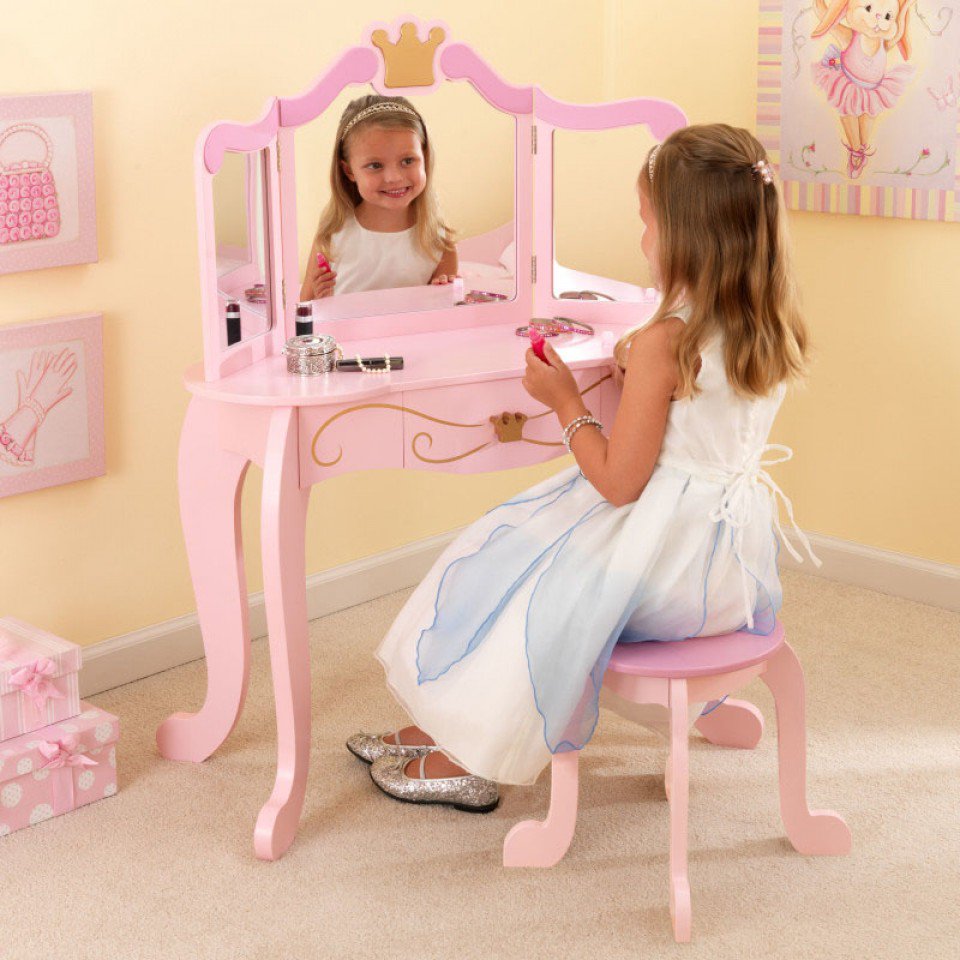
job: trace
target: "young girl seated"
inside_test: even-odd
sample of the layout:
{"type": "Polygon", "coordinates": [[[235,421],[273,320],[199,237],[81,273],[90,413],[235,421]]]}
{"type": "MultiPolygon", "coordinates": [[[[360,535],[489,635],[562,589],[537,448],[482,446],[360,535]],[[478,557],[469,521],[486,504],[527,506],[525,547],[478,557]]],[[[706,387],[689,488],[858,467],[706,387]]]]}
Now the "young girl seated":
{"type": "Polygon", "coordinates": [[[406,98],[370,95],[349,102],[339,122],[330,173],[331,197],[319,221],[300,295],[302,301],[357,291],[447,283],[457,275],[457,254],[449,230],[442,222],[432,180],[432,155],[424,120],[406,98]]]}
{"type": "Polygon", "coordinates": [[[646,228],[641,245],[663,298],[651,321],[626,333],[614,348],[624,392],[608,440],[584,404],[569,368],[549,345],[545,364],[529,349],[524,384],[531,396],[554,410],[577,464],[490,511],[452,542],[406,603],[378,651],[390,689],[417,724],[393,734],[352,736],[348,749],[371,763],[372,779],[383,791],[400,799],[484,812],[498,803],[498,783],[531,784],[556,752],[580,749],[591,738],[598,719],[598,694],[613,647],[617,642],[672,641],[745,629],[768,634],[782,602],[777,565],[777,489],[765,468],[791,453],[766,442],[788,382],[803,372],[807,339],[794,297],[784,238],[782,203],[762,146],[749,132],[721,124],[682,128],[649,153],[639,176],[640,215],[646,228]]]}

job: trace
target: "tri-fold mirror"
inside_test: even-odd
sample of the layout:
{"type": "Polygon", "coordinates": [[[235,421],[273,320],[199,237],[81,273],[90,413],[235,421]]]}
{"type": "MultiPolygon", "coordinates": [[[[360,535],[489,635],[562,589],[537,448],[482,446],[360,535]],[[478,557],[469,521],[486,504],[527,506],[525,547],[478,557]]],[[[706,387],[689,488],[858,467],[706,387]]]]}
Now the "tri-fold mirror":
{"type": "MultiPolygon", "coordinates": [[[[404,18],[390,25],[374,25],[301,95],[271,99],[260,119],[248,124],[219,123],[207,128],[199,142],[197,172],[203,301],[205,379],[215,380],[283,351],[286,339],[294,334],[297,301],[309,301],[314,329],[347,341],[481,325],[521,326],[538,317],[564,316],[590,323],[641,323],[656,298],[641,252],[637,176],[649,147],[686,122],[680,109],[665,101],[641,99],[594,105],[564,104],[535,87],[507,84],[470,46],[452,41],[447,26],[404,18]],[[415,229],[402,220],[368,221],[356,194],[335,230],[324,217],[337,193],[336,179],[345,166],[355,182],[361,170],[377,171],[384,158],[376,139],[346,136],[341,151],[337,125],[352,101],[371,95],[406,98],[425,128],[424,159],[429,154],[429,188],[436,200],[437,219],[456,246],[458,275],[453,283],[431,283],[447,261],[435,252],[419,274],[392,286],[372,281],[365,267],[349,275],[339,261],[348,222],[370,233],[403,233],[415,229]],[[227,335],[226,308],[232,301],[240,305],[240,340],[227,335]],[[336,274],[334,282],[318,283],[318,251],[336,274]]],[[[377,195],[385,204],[404,207],[406,183],[402,172],[377,195]]],[[[428,252],[417,229],[418,256],[428,252]]]]}

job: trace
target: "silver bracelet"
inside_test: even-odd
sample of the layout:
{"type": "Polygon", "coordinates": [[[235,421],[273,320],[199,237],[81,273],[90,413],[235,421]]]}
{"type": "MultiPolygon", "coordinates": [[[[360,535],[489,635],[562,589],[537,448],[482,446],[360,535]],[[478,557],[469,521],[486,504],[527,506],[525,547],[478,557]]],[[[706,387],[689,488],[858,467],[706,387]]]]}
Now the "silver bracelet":
{"type": "Polygon", "coordinates": [[[577,425],[591,419],[593,414],[588,414],[577,417],[565,426],[562,431],[564,444],[567,444],[567,439],[569,431],[577,425]]]}
{"type": "Polygon", "coordinates": [[[595,419],[592,414],[588,413],[577,417],[569,423],[563,428],[563,433],[564,443],[566,444],[571,431],[577,428],[578,426],[591,421],[595,419]]]}
{"type": "Polygon", "coordinates": [[[602,431],[603,427],[602,423],[597,419],[591,415],[584,415],[574,419],[564,428],[563,435],[563,442],[568,452],[571,452],[571,444],[574,434],[583,426],[590,424],[595,426],[602,431]]]}

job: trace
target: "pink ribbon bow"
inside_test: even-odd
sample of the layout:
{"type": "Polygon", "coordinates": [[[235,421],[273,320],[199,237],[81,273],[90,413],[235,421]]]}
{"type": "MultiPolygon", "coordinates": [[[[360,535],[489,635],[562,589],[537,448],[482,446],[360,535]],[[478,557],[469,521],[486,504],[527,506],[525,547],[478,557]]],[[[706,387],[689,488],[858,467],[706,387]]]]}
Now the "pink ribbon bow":
{"type": "Polygon", "coordinates": [[[11,674],[10,679],[11,686],[19,690],[32,701],[36,709],[38,716],[41,716],[48,699],[63,699],[64,695],[56,688],[49,678],[56,673],[56,665],[54,661],[43,656],[30,665],[24,666],[11,674]]]}
{"type": "Polygon", "coordinates": [[[98,762],[78,751],[78,744],[75,736],[69,735],[60,740],[51,742],[44,742],[39,745],[39,751],[47,759],[40,769],[99,765],[98,762]]]}
{"type": "Polygon", "coordinates": [[[78,745],[75,736],[69,735],[57,741],[44,742],[39,745],[39,751],[47,759],[40,769],[49,769],[53,772],[52,785],[54,814],[58,815],[76,808],[76,797],[73,780],[74,774],[71,768],[98,765],[98,762],[78,751],[78,745]]]}

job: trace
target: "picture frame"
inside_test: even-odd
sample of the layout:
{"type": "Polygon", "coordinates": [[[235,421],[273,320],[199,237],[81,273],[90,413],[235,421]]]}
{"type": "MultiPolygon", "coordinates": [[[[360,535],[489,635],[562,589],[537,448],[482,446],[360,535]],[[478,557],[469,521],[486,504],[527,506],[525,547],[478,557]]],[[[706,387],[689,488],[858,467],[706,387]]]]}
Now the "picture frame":
{"type": "Polygon", "coordinates": [[[0,275],[58,266],[96,262],[98,258],[95,201],[92,104],[92,94],[88,92],[0,96],[0,275]]]}
{"type": "Polygon", "coordinates": [[[105,474],[103,402],[102,314],[82,314],[0,327],[0,498],[105,474]]]}
{"type": "Polygon", "coordinates": [[[941,221],[960,220],[958,103],[960,92],[960,0],[889,0],[866,7],[837,0],[760,0],[757,134],[779,171],[786,207],[794,210],[941,221]],[[898,29],[880,27],[871,35],[866,17],[887,17],[898,29]]]}

